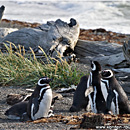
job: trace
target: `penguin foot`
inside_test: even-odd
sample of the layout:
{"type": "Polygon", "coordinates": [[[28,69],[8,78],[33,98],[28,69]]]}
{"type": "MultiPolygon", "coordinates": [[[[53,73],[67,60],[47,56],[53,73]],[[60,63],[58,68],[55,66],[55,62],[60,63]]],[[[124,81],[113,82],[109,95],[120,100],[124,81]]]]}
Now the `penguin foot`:
{"type": "Polygon", "coordinates": [[[48,113],[48,117],[50,117],[54,116],[53,112],[54,111],[50,109],[48,113]]]}
{"type": "Polygon", "coordinates": [[[112,112],[113,111],[108,111],[103,114],[114,115],[112,112]]]}

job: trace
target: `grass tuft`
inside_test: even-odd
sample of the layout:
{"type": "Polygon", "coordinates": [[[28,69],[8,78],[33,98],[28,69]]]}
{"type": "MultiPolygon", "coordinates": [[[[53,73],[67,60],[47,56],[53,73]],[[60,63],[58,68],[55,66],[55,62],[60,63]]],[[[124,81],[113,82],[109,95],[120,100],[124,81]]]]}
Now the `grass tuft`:
{"type": "Polygon", "coordinates": [[[47,63],[41,62],[38,61],[32,49],[30,47],[31,52],[30,57],[28,58],[25,53],[24,47],[22,47],[22,51],[21,53],[21,48],[19,45],[17,49],[19,51],[13,53],[12,46],[16,47],[14,44],[10,43],[10,47],[9,47],[5,44],[7,51],[6,53],[2,53],[0,50],[0,85],[6,85],[21,86],[25,85],[29,86],[33,86],[36,85],[37,82],[40,77],[47,76],[50,78],[53,78],[53,82],[51,83],[51,87],[53,88],[64,87],[68,87],[73,84],[76,85],[78,84],[81,77],[84,74],[78,71],[77,70],[75,65],[71,66],[64,60],[59,56],[61,62],[60,62],[57,60],[53,58],[47,57],[46,53],[44,51],[40,46],[39,48],[43,53],[47,60],[47,63]],[[55,60],[56,62],[54,65],[53,61],[55,60]],[[33,59],[32,56],[33,54],[33,59]]]}

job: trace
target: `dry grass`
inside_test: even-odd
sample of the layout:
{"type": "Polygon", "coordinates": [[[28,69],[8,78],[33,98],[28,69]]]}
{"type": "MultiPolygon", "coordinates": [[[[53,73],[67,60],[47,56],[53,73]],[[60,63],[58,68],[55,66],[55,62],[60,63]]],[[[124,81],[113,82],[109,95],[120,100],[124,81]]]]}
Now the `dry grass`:
{"type": "Polygon", "coordinates": [[[46,58],[47,62],[48,63],[40,62],[38,61],[32,49],[30,47],[31,53],[32,54],[26,54],[24,48],[25,47],[20,47],[19,45],[18,49],[14,44],[10,43],[10,47],[9,47],[5,45],[7,51],[6,53],[2,53],[0,50],[0,84],[3,85],[12,85],[17,86],[17,85],[21,86],[23,85],[30,86],[34,86],[37,82],[40,77],[47,76],[51,78],[53,78],[53,82],[51,84],[52,88],[63,87],[68,87],[73,84],[77,85],[80,79],[83,75],[81,72],[77,71],[76,66],[70,66],[66,61],[62,60],[60,56],[59,57],[61,62],[53,58],[48,57],[45,53],[43,49],[40,46],[39,48],[43,53],[46,58]],[[13,52],[12,47],[13,46],[18,50],[17,52],[13,52]],[[55,62],[55,63],[53,62],[54,60],[55,62]],[[22,52],[21,49],[22,48],[22,52]]]}

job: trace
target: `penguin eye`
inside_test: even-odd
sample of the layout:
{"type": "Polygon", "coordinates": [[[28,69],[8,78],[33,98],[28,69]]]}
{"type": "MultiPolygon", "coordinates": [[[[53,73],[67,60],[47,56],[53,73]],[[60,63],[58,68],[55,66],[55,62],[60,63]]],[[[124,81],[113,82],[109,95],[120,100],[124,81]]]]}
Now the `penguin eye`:
{"type": "Polygon", "coordinates": [[[40,82],[40,84],[44,84],[45,81],[42,79],[40,82]]]}
{"type": "Polygon", "coordinates": [[[107,75],[108,76],[112,75],[111,74],[108,70],[107,75]]]}

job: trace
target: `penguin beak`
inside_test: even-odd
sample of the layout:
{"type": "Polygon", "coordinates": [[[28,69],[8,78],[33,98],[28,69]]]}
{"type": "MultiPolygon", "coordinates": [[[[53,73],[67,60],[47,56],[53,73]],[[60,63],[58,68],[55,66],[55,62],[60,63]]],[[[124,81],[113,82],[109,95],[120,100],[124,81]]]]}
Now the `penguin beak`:
{"type": "Polygon", "coordinates": [[[52,78],[48,78],[47,76],[46,81],[47,79],[48,83],[54,80],[52,78]]]}
{"type": "Polygon", "coordinates": [[[53,81],[53,79],[48,79],[49,82],[53,81]]]}

